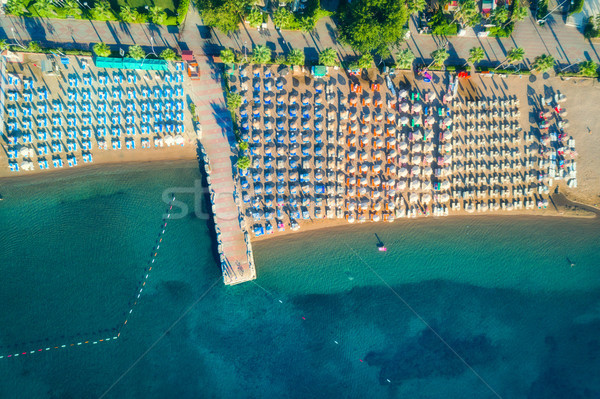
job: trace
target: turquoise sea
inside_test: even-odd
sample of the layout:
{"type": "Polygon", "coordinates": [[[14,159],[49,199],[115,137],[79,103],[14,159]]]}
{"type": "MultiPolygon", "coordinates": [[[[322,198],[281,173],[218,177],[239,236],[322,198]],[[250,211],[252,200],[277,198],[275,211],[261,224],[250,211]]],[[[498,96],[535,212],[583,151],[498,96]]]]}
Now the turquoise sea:
{"type": "MultiPolygon", "coordinates": [[[[343,227],[276,238],[254,244],[258,276],[257,282],[225,288],[214,255],[210,221],[191,214],[169,220],[155,263],[138,303],[128,315],[147,270],[167,206],[161,197],[179,187],[193,187],[200,174],[196,162],[180,162],[148,165],[104,167],[0,182],[0,304],[0,356],[67,344],[64,348],[0,359],[0,398],[565,398],[600,398],[600,221],[587,219],[491,217],[410,221],[343,227]],[[386,243],[387,253],[377,252],[375,233],[386,243]],[[116,341],[97,342],[121,331],[116,341]],[[88,340],[99,343],[70,347],[74,343],[88,340]]],[[[194,210],[193,194],[178,194],[177,198],[194,210]]]]}

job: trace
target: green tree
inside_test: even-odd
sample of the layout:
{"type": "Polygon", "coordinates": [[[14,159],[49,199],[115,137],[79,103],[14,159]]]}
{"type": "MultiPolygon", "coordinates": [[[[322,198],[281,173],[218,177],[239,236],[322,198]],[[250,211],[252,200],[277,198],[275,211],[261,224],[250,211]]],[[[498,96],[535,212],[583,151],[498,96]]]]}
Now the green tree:
{"type": "Polygon", "coordinates": [[[338,59],[337,54],[335,50],[331,48],[327,48],[320,52],[319,55],[319,64],[326,66],[332,67],[338,65],[338,59]]]}
{"type": "Polygon", "coordinates": [[[547,54],[543,54],[541,55],[536,57],[532,65],[532,69],[539,72],[545,72],[553,68],[555,64],[555,58],[552,56],[547,54]]]}
{"type": "Polygon", "coordinates": [[[233,113],[239,109],[242,103],[242,99],[240,94],[234,92],[230,92],[227,96],[227,106],[229,110],[233,113]]]}
{"type": "Polygon", "coordinates": [[[81,16],[82,12],[82,11],[77,1],[73,0],[64,0],[63,5],[63,9],[66,15],[74,17],[81,16]]]}
{"type": "Polygon", "coordinates": [[[461,25],[466,26],[473,26],[478,24],[481,19],[481,15],[479,9],[478,3],[474,0],[464,0],[459,3],[459,7],[455,14],[453,22],[458,21],[461,25]]]}
{"type": "Polygon", "coordinates": [[[46,16],[50,15],[53,16],[57,14],[53,2],[53,0],[37,0],[35,3],[35,7],[37,11],[40,16],[46,16]]]}
{"type": "MultiPolygon", "coordinates": [[[[373,66],[374,62],[374,60],[373,55],[369,54],[364,54],[359,58],[355,64],[355,66],[359,69],[368,69],[373,66]]],[[[351,68],[354,69],[356,68],[351,68]]]]}
{"type": "Polygon", "coordinates": [[[514,0],[512,6],[511,19],[510,17],[511,22],[515,22],[520,21],[524,19],[528,16],[527,8],[520,5],[520,0],[514,0]]]}
{"type": "Polygon", "coordinates": [[[223,62],[227,64],[231,63],[235,63],[236,59],[235,53],[230,49],[223,49],[222,51],[221,49],[220,57],[223,62]]]}
{"type": "Polygon", "coordinates": [[[314,30],[314,29],[316,25],[316,19],[312,16],[304,16],[297,22],[299,22],[300,30],[303,32],[308,33],[314,30]]]}
{"type": "Polygon", "coordinates": [[[8,1],[5,7],[7,13],[16,16],[20,16],[24,15],[28,13],[25,0],[8,0],[8,1]]]}
{"type": "Polygon", "coordinates": [[[589,77],[596,77],[597,75],[598,66],[595,62],[591,61],[583,61],[585,62],[581,62],[578,66],[578,71],[579,75],[589,77]]]}
{"type": "Polygon", "coordinates": [[[257,28],[261,26],[263,22],[263,15],[261,11],[257,8],[253,7],[250,11],[248,15],[246,16],[246,20],[251,27],[257,28]]]}
{"type": "Polygon", "coordinates": [[[243,141],[241,141],[238,143],[240,151],[245,151],[247,150],[249,146],[247,142],[243,141]]]}
{"type": "Polygon", "coordinates": [[[254,0],[198,0],[203,21],[209,26],[214,27],[226,34],[238,30],[241,17],[247,8],[254,4],[254,0]]]}
{"type": "Polygon", "coordinates": [[[389,53],[388,46],[399,43],[405,32],[404,27],[408,19],[408,10],[405,3],[397,0],[354,0],[346,5],[340,16],[339,34],[342,41],[348,44],[363,54],[375,52],[383,56],[389,53]]]}
{"type": "Polygon", "coordinates": [[[27,51],[37,53],[42,51],[42,49],[39,43],[35,41],[30,41],[27,46],[27,51]]]}
{"type": "Polygon", "coordinates": [[[250,167],[251,163],[251,161],[249,157],[245,155],[242,156],[237,159],[237,167],[244,170],[250,167]]]}
{"type": "Polygon", "coordinates": [[[508,51],[506,61],[511,64],[516,64],[522,62],[524,59],[525,53],[523,48],[516,47],[508,51]]]}
{"type": "Polygon", "coordinates": [[[447,59],[449,55],[448,51],[444,48],[439,48],[431,53],[431,56],[433,60],[430,66],[433,65],[437,67],[441,67],[447,59]]]}
{"type": "Polygon", "coordinates": [[[272,18],[275,25],[277,27],[284,29],[288,28],[293,23],[295,19],[294,14],[290,10],[285,7],[279,7],[273,14],[272,18]]]}
{"type": "Polygon", "coordinates": [[[6,39],[0,39],[0,51],[3,51],[9,48],[10,46],[6,39]]]}
{"type": "Polygon", "coordinates": [[[92,15],[93,15],[94,19],[103,20],[107,20],[114,19],[115,17],[110,4],[108,0],[100,0],[95,2],[95,4],[91,11],[92,15]]]}
{"type": "Polygon", "coordinates": [[[405,49],[400,51],[396,54],[396,62],[395,67],[399,69],[412,69],[412,65],[415,58],[415,56],[413,52],[409,49],[405,49]]]}
{"type": "Polygon", "coordinates": [[[123,6],[120,8],[120,12],[119,14],[122,21],[129,23],[138,22],[142,20],[142,16],[136,9],[129,6],[123,6]]]}
{"type": "Polygon", "coordinates": [[[474,66],[477,63],[483,60],[485,56],[485,53],[482,47],[474,47],[469,50],[469,54],[468,63],[470,63],[474,66]]]}
{"type": "Polygon", "coordinates": [[[497,7],[493,12],[491,16],[491,19],[494,24],[498,26],[503,26],[508,22],[506,21],[510,21],[509,17],[509,13],[507,9],[504,7],[497,7]]]}
{"type": "Polygon", "coordinates": [[[173,61],[175,60],[177,56],[176,52],[172,49],[170,48],[166,48],[160,53],[160,57],[165,60],[168,61],[173,61]]]}
{"type": "Polygon", "coordinates": [[[271,49],[270,49],[265,45],[259,45],[254,48],[254,49],[252,53],[252,62],[259,64],[266,64],[270,62],[271,60],[272,54],[271,49]]]}
{"type": "Polygon", "coordinates": [[[165,21],[167,16],[162,7],[156,6],[154,6],[149,8],[149,16],[152,23],[157,24],[163,24],[165,21]]]}
{"type": "Polygon", "coordinates": [[[299,49],[294,49],[288,54],[287,59],[287,63],[291,65],[294,65],[301,66],[305,64],[305,55],[303,51],[299,49]]]}
{"type": "Polygon", "coordinates": [[[416,14],[419,12],[423,11],[427,7],[427,3],[426,0],[407,0],[407,4],[408,10],[411,14],[416,14]]]}
{"type": "Polygon", "coordinates": [[[128,53],[130,57],[136,60],[138,60],[143,59],[146,55],[146,53],[140,45],[133,45],[129,47],[129,49],[128,53]]]}
{"type": "Polygon", "coordinates": [[[99,43],[98,43],[93,46],[93,50],[97,56],[102,57],[108,57],[111,55],[111,51],[108,45],[102,42],[101,42],[99,43]]]}

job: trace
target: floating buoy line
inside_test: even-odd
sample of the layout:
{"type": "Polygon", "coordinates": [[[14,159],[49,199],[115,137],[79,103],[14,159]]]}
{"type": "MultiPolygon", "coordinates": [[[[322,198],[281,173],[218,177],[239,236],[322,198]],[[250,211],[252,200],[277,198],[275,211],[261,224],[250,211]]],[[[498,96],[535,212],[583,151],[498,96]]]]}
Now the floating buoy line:
{"type": "Polygon", "coordinates": [[[138,290],[136,292],[135,300],[127,312],[125,312],[125,319],[118,329],[116,335],[100,339],[91,339],[54,346],[46,346],[30,350],[17,352],[8,354],[0,355],[0,359],[11,358],[45,352],[53,350],[64,349],[86,345],[95,345],[107,342],[112,342],[120,338],[123,328],[127,325],[128,321],[132,314],[134,309],[138,303],[156,260],[159,252],[160,246],[163,240],[163,236],[166,232],[167,222],[171,215],[173,201],[175,200],[175,196],[173,195],[168,208],[160,226],[160,230],[146,267],[144,270],[144,276],[138,290]]]}

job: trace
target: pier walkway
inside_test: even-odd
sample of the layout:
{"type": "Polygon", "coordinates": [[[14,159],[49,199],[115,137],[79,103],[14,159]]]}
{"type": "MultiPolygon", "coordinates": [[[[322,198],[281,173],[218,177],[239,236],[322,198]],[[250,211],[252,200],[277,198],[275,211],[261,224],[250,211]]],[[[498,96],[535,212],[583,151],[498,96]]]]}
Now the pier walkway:
{"type": "Polygon", "coordinates": [[[216,231],[218,248],[221,260],[221,266],[225,284],[230,285],[252,280],[256,278],[252,249],[248,234],[242,228],[243,219],[239,213],[239,209],[236,203],[238,197],[236,193],[235,184],[233,179],[235,155],[232,150],[235,140],[230,114],[226,106],[221,79],[221,72],[213,66],[206,57],[196,57],[201,73],[201,79],[191,81],[193,98],[202,131],[199,139],[207,173],[216,231]]]}

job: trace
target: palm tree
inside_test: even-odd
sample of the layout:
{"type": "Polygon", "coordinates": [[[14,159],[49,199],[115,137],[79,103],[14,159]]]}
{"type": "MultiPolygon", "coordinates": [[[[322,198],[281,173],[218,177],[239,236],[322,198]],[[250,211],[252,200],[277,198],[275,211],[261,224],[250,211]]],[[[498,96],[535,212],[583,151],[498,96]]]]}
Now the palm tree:
{"type": "Polygon", "coordinates": [[[5,8],[6,8],[6,12],[12,15],[17,16],[21,16],[28,13],[28,11],[24,1],[22,0],[8,0],[8,1],[5,8]]]}
{"type": "Polygon", "coordinates": [[[83,13],[77,1],[73,0],[64,0],[63,6],[63,10],[64,10],[67,16],[79,16],[83,13]]]}
{"type": "Polygon", "coordinates": [[[102,19],[106,20],[111,19],[115,16],[111,8],[111,6],[108,0],[101,0],[96,2],[92,10],[92,12],[97,19],[102,19]]]}
{"type": "Polygon", "coordinates": [[[129,47],[129,56],[135,60],[139,60],[145,58],[146,54],[146,53],[142,48],[141,46],[137,45],[133,45],[129,47]]]}
{"type": "Polygon", "coordinates": [[[235,53],[230,49],[223,49],[222,51],[221,49],[220,57],[223,63],[228,64],[236,63],[235,62],[235,58],[236,60],[235,53]]]}
{"type": "Polygon", "coordinates": [[[429,66],[428,67],[428,68],[434,65],[441,67],[446,60],[449,56],[449,55],[448,51],[444,48],[439,48],[431,53],[433,60],[429,66]]]}
{"type": "Polygon", "coordinates": [[[272,54],[271,49],[270,49],[265,45],[259,45],[257,46],[256,46],[252,53],[252,60],[254,63],[261,64],[266,64],[270,62],[271,60],[272,54]]]}
{"type": "Polygon", "coordinates": [[[499,68],[507,63],[512,64],[516,64],[523,61],[525,53],[523,48],[516,47],[510,50],[509,50],[507,54],[507,58],[499,65],[493,70],[495,70],[499,69],[499,68]]]}
{"type": "Polygon", "coordinates": [[[331,48],[327,48],[320,52],[319,55],[319,64],[332,67],[337,65],[338,63],[338,59],[337,54],[335,50],[331,48]]]}
{"type": "Polygon", "coordinates": [[[150,18],[151,21],[156,24],[163,24],[166,18],[166,15],[162,8],[158,6],[154,6],[149,8],[149,12],[150,18]]]}
{"type": "Polygon", "coordinates": [[[595,62],[591,61],[584,61],[578,65],[578,73],[582,76],[593,77],[597,76],[597,72],[598,66],[595,62]]]}
{"type": "Polygon", "coordinates": [[[410,69],[412,68],[412,64],[415,58],[415,56],[413,52],[409,49],[405,49],[400,51],[396,54],[396,63],[395,67],[399,69],[410,69]]]}
{"type": "Polygon", "coordinates": [[[422,11],[427,7],[427,3],[426,0],[407,0],[407,4],[408,10],[411,14],[417,14],[417,13],[422,11]]]}
{"type": "Polygon", "coordinates": [[[173,49],[169,48],[166,48],[160,53],[160,57],[165,60],[168,61],[172,61],[176,59],[176,53],[173,49]]]}
{"type": "Polygon", "coordinates": [[[513,7],[510,19],[511,22],[515,22],[520,21],[524,19],[528,16],[528,12],[526,7],[524,7],[520,6],[520,1],[518,0],[514,0],[513,5],[513,7]]]}
{"type": "Polygon", "coordinates": [[[137,10],[133,9],[129,6],[121,6],[119,16],[123,22],[132,23],[137,21],[139,17],[139,13],[137,10]]]}
{"type": "Polygon", "coordinates": [[[455,16],[451,24],[458,21],[463,25],[468,26],[473,26],[480,22],[481,16],[478,5],[474,0],[465,0],[459,5],[459,9],[455,12],[455,16]]]}
{"type": "Polygon", "coordinates": [[[301,66],[305,64],[305,55],[303,50],[298,49],[294,49],[288,54],[287,58],[287,62],[291,65],[301,66]]]}
{"type": "Polygon", "coordinates": [[[545,72],[553,68],[555,64],[555,58],[552,56],[547,54],[543,54],[541,55],[536,57],[532,65],[532,69],[539,72],[545,72]]]}
{"type": "Polygon", "coordinates": [[[53,4],[53,0],[37,0],[35,3],[35,7],[39,15],[56,15],[57,13],[55,9],[53,4]]]}
{"type": "Polygon", "coordinates": [[[97,56],[102,57],[108,57],[111,55],[111,51],[107,44],[101,42],[99,43],[98,43],[93,46],[93,50],[96,54],[97,56]]]}
{"type": "Polygon", "coordinates": [[[469,55],[468,62],[466,63],[471,63],[474,67],[475,63],[477,63],[481,61],[485,58],[485,53],[482,47],[474,47],[469,50],[469,55]]]}
{"type": "Polygon", "coordinates": [[[0,51],[3,51],[9,48],[10,46],[6,39],[0,39],[0,51]]]}

